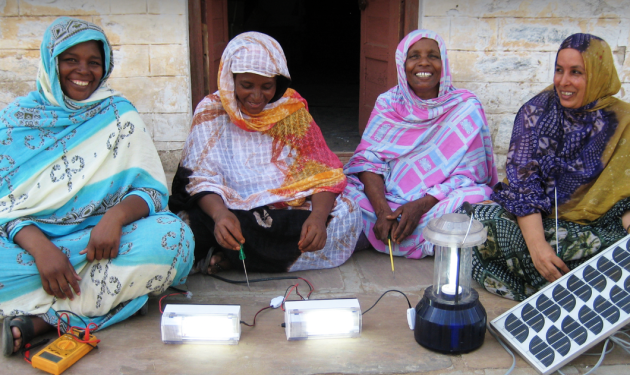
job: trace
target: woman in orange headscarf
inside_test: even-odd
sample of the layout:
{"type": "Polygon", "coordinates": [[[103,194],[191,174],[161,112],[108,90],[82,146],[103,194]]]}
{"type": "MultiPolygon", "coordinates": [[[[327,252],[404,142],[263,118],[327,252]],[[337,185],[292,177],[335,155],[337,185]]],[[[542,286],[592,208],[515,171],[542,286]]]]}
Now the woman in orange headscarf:
{"type": "Polygon", "coordinates": [[[246,255],[247,270],[265,272],[279,272],[336,267],[346,261],[351,255],[361,230],[361,213],[351,201],[340,196],[346,185],[341,162],[328,148],[317,125],[309,114],[305,100],[288,86],[290,78],[282,48],[272,37],[256,32],[248,32],[235,37],[227,46],[222,57],[218,79],[219,91],[203,99],[196,109],[192,126],[173,185],[173,193],[169,202],[170,208],[190,223],[196,238],[197,269],[202,272],[214,273],[233,265],[240,265],[238,250],[242,247],[246,255]]]}

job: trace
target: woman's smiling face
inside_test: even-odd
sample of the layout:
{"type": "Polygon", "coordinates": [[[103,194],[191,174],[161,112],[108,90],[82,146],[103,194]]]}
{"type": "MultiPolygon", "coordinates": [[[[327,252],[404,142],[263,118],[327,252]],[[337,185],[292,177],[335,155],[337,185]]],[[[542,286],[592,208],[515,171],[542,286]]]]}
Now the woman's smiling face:
{"type": "Polygon", "coordinates": [[[584,105],[583,101],[585,97],[587,82],[586,71],[581,53],[577,50],[571,48],[562,49],[558,54],[554,76],[554,85],[562,106],[566,108],[578,108],[584,105]]]}
{"type": "Polygon", "coordinates": [[[102,53],[99,42],[95,41],[87,41],[71,47],[57,56],[58,63],[59,77],[61,88],[65,95],[74,100],[81,101],[90,97],[93,92],[97,89],[104,74],[102,53]]]}
{"type": "Polygon", "coordinates": [[[405,63],[405,69],[408,83],[417,96],[424,100],[436,98],[439,92],[439,86],[442,68],[442,62],[438,44],[434,39],[422,38],[411,46],[408,51],[405,63]]]}
{"type": "Polygon", "coordinates": [[[252,73],[239,73],[234,76],[235,92],[236,97],[240,104],[242,109],[249,114],[255,115],[261,113],[266,105],[269,103],[276,93],[276,77],[268,77],[252,73]]]}

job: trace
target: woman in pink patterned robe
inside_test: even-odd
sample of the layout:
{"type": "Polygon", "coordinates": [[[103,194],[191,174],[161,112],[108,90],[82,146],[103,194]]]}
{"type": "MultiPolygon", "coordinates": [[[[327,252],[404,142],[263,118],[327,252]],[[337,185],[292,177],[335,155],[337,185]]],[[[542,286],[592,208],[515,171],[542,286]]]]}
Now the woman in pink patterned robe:
{"type": "Polygon", "coordinates": [[[359,204],[362,210],[364,233],[372,246],[378,251],[388,252],[388,236],[392,239],[394,255],[415,258],[433,255],[432,246],[426,245],[421,231],[431,219],[453,212],[465,201],[475,203],[488,199],[497,180],[490,134],[483,109],[477,97],[469,90],[453,88],[445,44],[440,36],[430,30],[416,30],[405,37],[398,46],[396,53],[398,85],[379,96],[357,150],[343,170],[349,178],[345,194],[359,204]]]}

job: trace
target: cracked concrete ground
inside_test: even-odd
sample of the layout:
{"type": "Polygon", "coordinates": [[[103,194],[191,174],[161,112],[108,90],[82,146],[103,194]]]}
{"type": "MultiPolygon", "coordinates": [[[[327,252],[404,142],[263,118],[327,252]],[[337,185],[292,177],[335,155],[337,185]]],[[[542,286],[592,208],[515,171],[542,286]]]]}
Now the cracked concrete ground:
{"type": "MultiPolygon", "coordinates": [[[[429,351],[416,343],[406,321],[407,301],[398,293],[388,293],[371,312],[364,314],[362,336],[356,339],[288,341],[281,325],[284,320],[283,311],[269,309],[262,312],[253,328],[243,326],[240,343],[235,346],[201,345],[166,345],[161,342],[160,317],[157,298],[150,298],[148,316],[134,317],[120,324],[96,334],[102,340],[98,347],[69,369],[64,374],[293,374],[464,374],[501,375],[512,365],[512,359],[491,335],[487,332],[484,345],[474,352],[461,355],[443,355],[429,351]]],[[[364,311],[373,304],[385,290],[397,289],[407,294],[413,307],[419,301],[425,288],[432,283],[433,259],[412,260],[399,258],[395,259],[395,277],[391,272],[388,256],[371,250],[363,250],[354,254],[347,263],[338,268],[276,275],[264,274],[250,274],[251,279],[272,276],[299,276],[308,279],[316,288],[311,298],[357,297],[364,311]]],[[[234,285],[198,274],[190,277],[187,286],[194,294],[191,301],[181,296],[168,297],[166,303],[241,304],[243,321],[251,323],[256,312],[269,304],[270,299],[283,294],[293,280],[286,280],[252,283],[251,290],[245,285],[234,285]]],[[[630,356],[616,347],[605,359],[597,374],[630,374],[630,356]]],[[[487,293],[476,285],[490,321],[517,303],[487,293]]],[[[0,374],[43,374],[15,356],[0,359],[0,374]]],[[[584,374],[597,362],[598,356],[582,355],[561,370],[566,374],[584,374]]],[[[534,370],[517,355],[515,375],[536,374],[534,370]]],[[[242,272],[228,271],[220,275],[230,279],[240,280],[244,278],[242,272]]],[[[590,349],[590,352],[601,352],[602,344],[590,349]]],[[[299,291],[305,292],[307,286],[302,283],[299,291]]]]}

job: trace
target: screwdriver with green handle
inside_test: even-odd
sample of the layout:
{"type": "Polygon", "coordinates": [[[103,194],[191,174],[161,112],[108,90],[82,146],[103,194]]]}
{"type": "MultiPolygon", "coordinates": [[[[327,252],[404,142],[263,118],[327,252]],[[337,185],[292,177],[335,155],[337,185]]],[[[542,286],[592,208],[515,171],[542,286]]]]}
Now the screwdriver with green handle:
{"type": "Polygon", "coordinates": [[[249,282],[246,268],[244,259],[246,258],[243,250],[243,246],[241,243],[239,253],[239,259],[242,260],[245,274],[246,279],[248,287],[249,288],[250,286],[249,282]]]}

